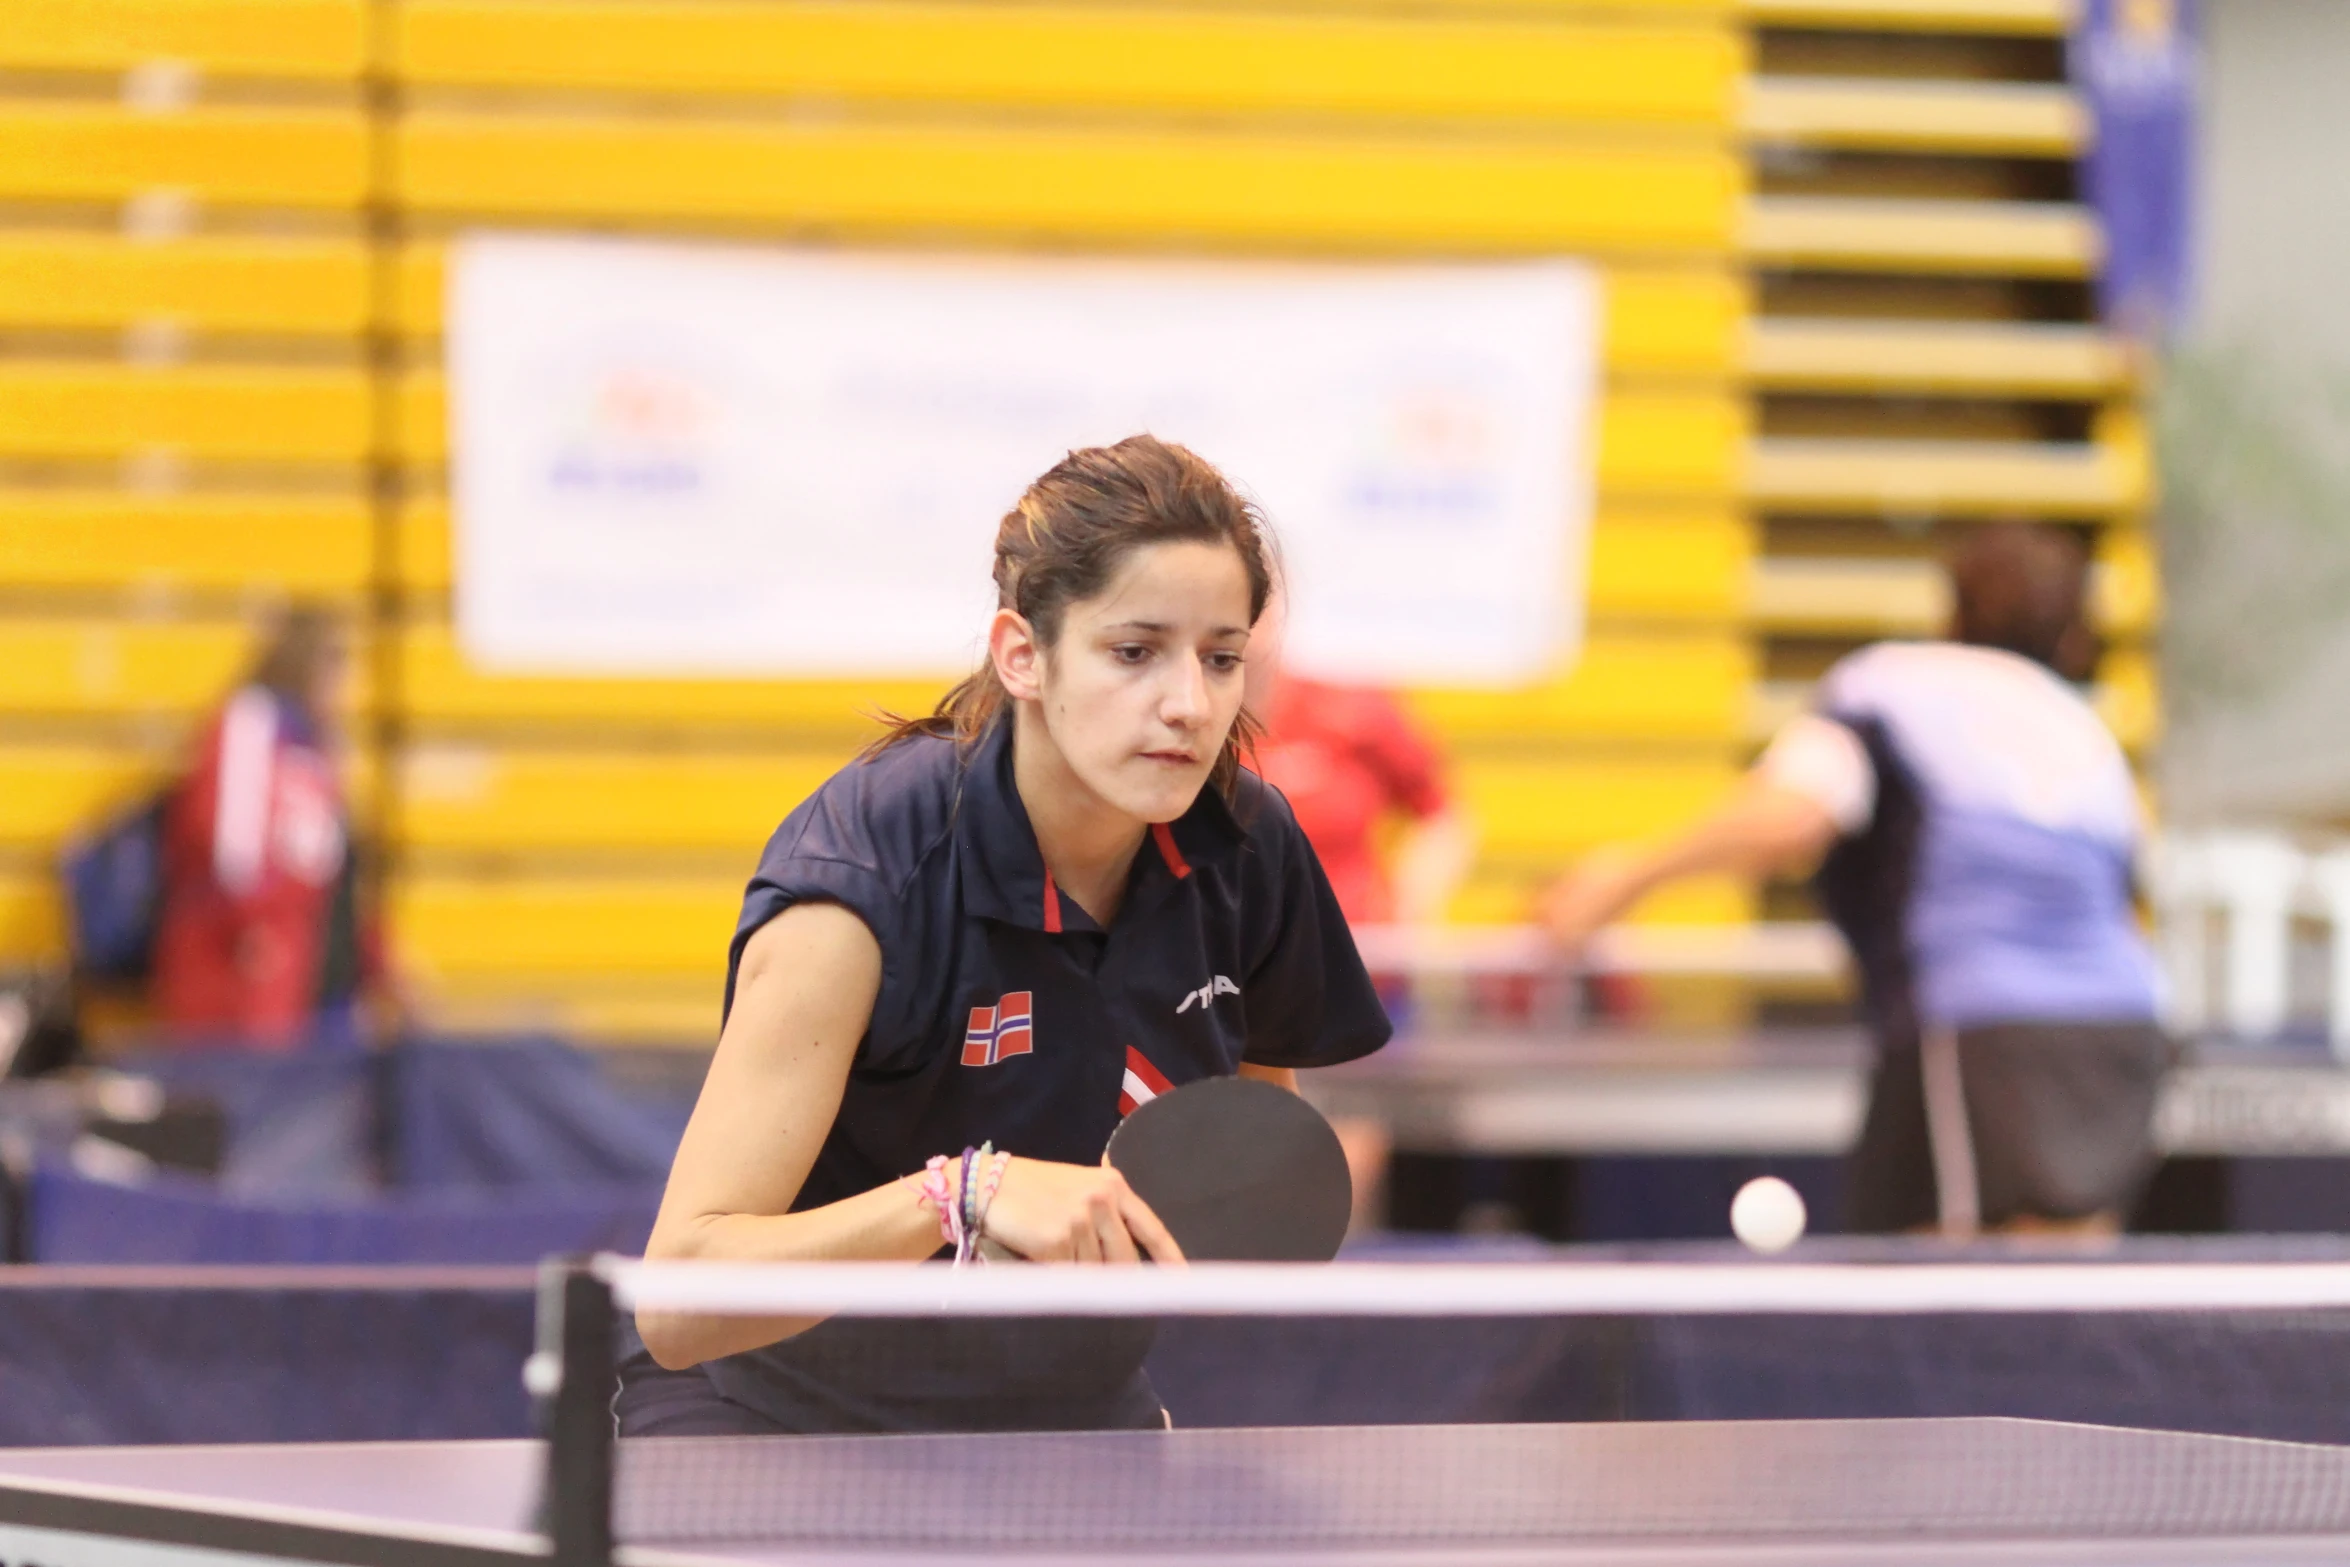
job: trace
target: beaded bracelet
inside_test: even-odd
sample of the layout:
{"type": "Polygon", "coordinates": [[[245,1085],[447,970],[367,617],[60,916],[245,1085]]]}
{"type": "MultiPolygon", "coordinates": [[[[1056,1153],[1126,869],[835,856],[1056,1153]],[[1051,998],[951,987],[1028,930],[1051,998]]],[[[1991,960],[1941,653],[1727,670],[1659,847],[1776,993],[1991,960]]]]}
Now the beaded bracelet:
{"type": "Polygon", "coordinates": [[[968,1262],[976,1250],[979,1236],[976,1207],[978,1192],[977,1170],[983,1161],[983,1150],[967,1146],[961,1156],[958,1213],[962,1231],[958,1241],[956,1259],[958,1265],[968,1262]]]}
{"type": "MultiPolygon", "coordinates": [[[[951,1250],[957,1267],[977,1258],[985,1229],[985,1218],[1013,1156],[996,1150],[989,1141],[974,1148],[967,1147],[957,1159],[938,1154],[927,1161],[917,1191],[918,1205],[934,1213],[940,1222],[942,1244],[951,1250]]],[[[915,1180],[911,1175],[901,1178],[901,1183],[915,1180]]]]}
{"type": "Polygon", "coordinates": [[[978,1194],[974,1209],[975,1217],[971,1230],[975,1242],[985,1239],[986,1218],[1012,1156],[1007,1152],[995,1152],[990,1145],[982,1145],[983,1161],[978,1194]]]}

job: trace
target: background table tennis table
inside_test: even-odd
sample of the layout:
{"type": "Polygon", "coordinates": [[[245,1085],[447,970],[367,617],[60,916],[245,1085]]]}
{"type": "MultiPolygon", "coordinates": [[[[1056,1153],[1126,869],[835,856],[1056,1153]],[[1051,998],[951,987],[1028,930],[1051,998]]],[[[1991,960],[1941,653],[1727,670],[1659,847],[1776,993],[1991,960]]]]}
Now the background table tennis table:
{"type": "MultiPolygon", "coordinates": [[[[1381,1053],[1304,1076],[1301,1088],[1327,1114],[1380,1125],[1399,1156],[1483,1156],[1520,1162],[1507,1191],[1487,1191],[1518,1211],[1506,1222],[1556,1240],[1617,1241],[1725,1235],[1729,1195],[1752,1175],[1771,1172],[1794,1182],[1812,1205],[1816,1229],[1840,1224],[1841,1156],[1854,1142],[1865,1106],[1872,1049],[1858,1028],[1776,1026],[1713,1033],[1623,1026],[1407,1028],[1381,1053]],[[1529,1159],[1570,1162],[1574,1178],[1563,1188],[1523,1165],[1529,1159]]],[[[2149,1231],[2299,1233],[2350,1230],[2350,1068],[2320,1049],[2243,1046],[2218,1040],[2191,1044],[2165,1084],[2155,1132],[2164,1161],[2132,1224],[2149,1231]]],[[[1431,1206],[1424,1157],[1414,1200],[1389,1210],[1389,1222],[1407,1229],[1454,1228],[1461,1194],[1431,1206]]]]}
{"type": "MultiPolygon", "coordinates": [[[[1407,1033],[1370,1058],[1304,1075],[1300,1086],[1326,1113],[1366,1118],[1386,1125],[1397,1147],[1413,1151],[1482,1154],[1840,1154],[1853,1143],[1865,1105],[1871,1046],[1858,1028],[1781,1028],[1729,1034],[1589,1028],[1407,1033]]],[[[2329,1055],[2293,1049],[2254,1049],[2215,1044],[2191,1049],[2170,1077],[2158,1112],[2157,1141],[2168,1156],[2254,1157],[2350,1155],[2350,1070],[2329,1055]]]]}
{"type": "MultiPolygon", "coordinates": [[[[1350,1560],[1776,1567],[1776,1563],[2239,1564],[2338,1561],[2350,1552],[2350,1450],[1998,1419],[1295,1429],[950,1436],[638,1440],[622,1444],[615,1511],[622,1559],[681,1567],[746,1562],[900,1563],[1034,1559],[1306,1564],[1350,1560]]],[[[21,1567],[146,1567],[236,1558],[383,1567],[500,1567],[546,1556],[532,1517],[540,1484],[540,1443],[485,1442],[19,1451],[0,1454],[0,1559],[21,1567]]]]}

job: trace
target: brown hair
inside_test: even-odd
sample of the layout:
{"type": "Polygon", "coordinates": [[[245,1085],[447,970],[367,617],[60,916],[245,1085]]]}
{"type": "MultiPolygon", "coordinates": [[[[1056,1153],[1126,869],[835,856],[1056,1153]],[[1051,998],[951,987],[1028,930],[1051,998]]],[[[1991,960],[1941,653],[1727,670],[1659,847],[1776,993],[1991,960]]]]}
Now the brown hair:
{"type": "Polygon", "coordinates": [[[2032,659],[2072,678],[2088,673],[2067,665],[2084,662],[2089,646],[2083,610],[2088,577],[2086,552],[2076,535],[2059,527],[2001,522],[1973,529],[1949,555],[1947,565],[1953,591],[1953,636],[1963,643],[2006,650],[2032,659]]]}
{"type": "MultiPolygon", "coordinates": [[[[1068,606],[1103,592],[1133,552],[1152,545],[1182,541],[1228,545],[1238,554],[1249,581],[1251,625],[1261,617],[1272,591],[1274,573],[1267,527],[1258,511],[1211,465],[1184,447],[1138,434],[1110,446],[1074,450],[1032,484],[998,526],[993,571],[1000,606],[1026,618],[1045,649],[1056,645],[1068,606]]],[[[917,735],[951,736],[966,748],[975,743],[1009,700],[990,660],[950,690],[930,716],[908,720],[884,716],[892,730],[867,750],[869,756],[917,735]]],[[[1211,776],[1216,788],[1230,796],[1244,750],[1254,737],[1254,721],[1244,710],[1228,734],[1211,776]]]]}
{"type": "Polygon", "coordinates": [[[324,723],[331,715],[311,711],[320,674],[343,650],[341,619],[331,611],[314,607],[295,607],[279,618],[247,678],[247,683],[263,686],[303,712],[313,722],[324,723]]]}

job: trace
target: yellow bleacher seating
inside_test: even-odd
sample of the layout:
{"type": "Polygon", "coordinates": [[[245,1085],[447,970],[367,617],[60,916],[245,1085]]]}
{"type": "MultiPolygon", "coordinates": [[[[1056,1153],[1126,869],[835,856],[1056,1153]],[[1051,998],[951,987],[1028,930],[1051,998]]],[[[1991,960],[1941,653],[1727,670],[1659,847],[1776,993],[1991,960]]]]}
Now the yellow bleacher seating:
{"type": "Polygon", "coordinates": [[[1202,8],[1171,10],[1005,4],[807,3],[753,5],[686,0],[411,0],[393,9],[395,70],[415,84],[741,94],[1041,107],[1111,106],[1121,111],[1300,111],[1728,126],[1743,65],[1739,35],[1721,26],[1546,16],[1305,14],[1202,8]]]}
{"type": "Polygon", "coordinates": [[[741,122],[419,111],[401,122],[396,149],[400,201],[419,212],[553,220],[584,219],[822,227],[860,233],[957,231],[958,235],[1454,251],[1720,251],[1730,242],[1743,177],[1728,147],[1338,136],[1323,133],[741,122]]]}
{"type": "Polygon", "coordinates": [[[32,102],[0,100],[0,198],[109,201],[163,189],[180,192],[203,204],[355,209],[366,197],[368,177],[367,127],[358,109],[208,108],[153,112],[110,104],[32,102]]]}
{"type": "Polygon", "coordinates": [[[493,675],[472,670],[461,654],[449,626],[424,620],[400,631],[400,690],[408,712],[420,725],[476,729],[538,726],[606,731],[619,724],[642,730],[710,728],[788,730],[800,735],[858,739],[878,732],[867,714],[880,708],[905,714],[928,712],[951,680],[761,682],[746,680],[596,679],[493,675]]]}
{"type": "Polygon", "coordinates": [[[1751,199],[1742,217],[1739,248],[1750,260],[1765,265],[1847,271],[2069,278],[2089,277],[2102,257],[2102,240],[2094,220],[2084,209],[2053,203],[1924,200],[1848,197],[1767,196],[1751,199]]]}
{"type": "Polygon", "coordinates": [[[115,492],[66,493],[0,490],[0,582],[15,588],[63,589],[111,588],[153,593],[263,594],[306,598],[355,596],[366,587],[371,569],[370,517],[359,500],[133,496],[115,492]]]}
{"type": "Polygon", "coordinates": [[[401,377],[394,389],[395,449],[404,463],[413,468],[435,470],[446,464],[450,442],[448,386],[444,372],[437,368],[413,369],[401,377]]]}
{"type": "Polygon", "coordinates": [[[425,602],[449,594],[454,584],[454,543],[450,510],[445,496],[435,495],[409,497],[396,511],[392,549],[392,577],[403,594],[425,602]]]}
{"type": "Polygon", "coordinates": [[[516,855],[582,850],[657,855],[682,851],[731,851],[747,870],[776,824],[850,758],[851,747],[792,756],[425,745],[410,749],[399,764],[395,839],[404,849],[516,855]]]}
{"type": "Polygon", "coordinates": [[[446,979],[493,976],[511,981],[554,976],[722,976],[729,941],[739,912],[747,865],[741,874],[678,878],[576,877],[481,877],[429,874],[404,875],[391,888],[388,911],[391,948],[428,988],[446,979]]]}
{"type": "Polygon", "coordinates": [[[53,962],[63,955],[65,945],[63,909],[54,877],[38,871],[0,869],[0,968],[25,967],[53,962]]]}
{"type": "Polygon", "coordinates": [[[576,975],[535,982],[492,974],[441,976],[423,996],[423,1010],[434,1026],[458,1033],[543,1032],[590,1044],[663,1045],[688,1049],[707,1049],[715,1042],[719,1025],[723,974],[714,971],[682,976],[620,976],[612,980],[576,975]]]}
{"type": "Polygon", "coordinates": [[[1801,636],[1867,639],[1934,635],[1948,616],[1947,579],[1934,563],[1926,560],[1784,559],[1757,561],[1752,594],[1752,623],[1763,632],[1801,636]]]}
{"type": "Polygon", "coordinates": [[[1740,8],[1751,21],[1763,26],[1956,33],[1990,33],[2026,36],[2063,36],[2072,23],[2078,0],[1740,0],[1740,8]]]}
{"type": "Polygon", "coordinates": [[[2142,638],[2151,634],[2161,619],[2163,608],[2159,563],[2153,537],[2143,529],[2109,527],[2098,540],[2096,573],[2093,587],[2095,622],[2107,635],[2142,638]]]}
{"type": "Polygon", "coordinates": [[[1819,513],[1958,516],[2011,513],[2100,519],[2139,508],[2146,502],[2150,480],[2142,453],[2107,443],[2035,443],[1840,439],[1773,437],[1754,442],[1747,469],[1746,495],[1754,504],[1819,513]]]}
{"type": "Polygon", "coordinates": [[[1733,626],[1717,630],[1673,632],[1594,631],[1566,676],[1525,690],[1420,690],[1410,693],[1410,708],[1430,727],[1454,745],[1535,745],[1565,741],[1606,741],[1733,745],[1744,731],[1746,696],[1756,673],[1752,646],[1733,626]]]}
{"type": "Polygon", "coordinates": [[[284,78],[355,79],[366,65],[367,27],[365,0],[10,0],[5,28],[0,28],[0,67],[22,70],[120,71],[158,60],[185,63],[211,73],[284,78]]]}
{"type": "MultiPolygon", "coordinates": [[[[1926,559],[1896,560],[1782,558],[1756,562],[1752,596],[1752,623],[1764,631],[1810,637],[1932,636],[1941,634],[1950,614],[1947,578],[1936,563],[1926,559]]],[[[2105,637],[2135,640],[2149,635],[2160,612],[2150,541],[2138,530],[2108,529],[2099,543],[2091,588],[2091,624],[2105,637]]]]}
{"type": "MultiPolygon", "coordinates": [[[[1541,892],[1580,852],[1557,861],[1496,867],[1474,873],[1452,900],[1446,914],[1450,921],[1467,924],[1514,924],[1528,921],[1541,892]]],[[[1755,918],[1757,898],[1751,883],[1731,878],[1707,877],[1669,884],[1639,901],[1624,918],[1631,924],[1690,925],[1742,924],[1755,918]]]]}
{"type": "Polygon", "coordinates": [[[1742,332],[1751,308],[1750,291],[1744,280],[1727,271],[1661,271],[1628,267],[1611,268],[1604,279],[1605,322],[1602,349],[1603,368],[1615,375],[1731,376],[1738,370],[1742,332]]]}
{"type": "Polygon", "coordinates": [[[0,232],[0,325],[68,329],[108,329],[160,321],[197,333],[355,336],[367,328],[370,306],[370,262],[361,240],[196,235],[167,241],[135,240],[83,232],[0,232]]]}
{"type": "Polygon", "coordinates": [[[2110,652],[2101,660],[2093,695],[2099,712],[2125,748],[2141,755],[2158,742],[2163,728],[2158,677],[2153,657],[2146,649],[2134,648],[2110,652]]]}
{"type": "Polygon", "coordinates": [[[1752,521],[1731,508],[1660,509],[1627,507],[1601,511],[1592,531],[1586,590],[1587,613],[1593,620],[1738,622],[1746,607],[1749,567],[1757,546],[1752,521]]]}
{"type": "Polygon", "coordinates": [[[1751,322],[1744,360],[1750,384],[1769,390],[1839,393],[1874,392],[2046,398],[2096,398],[2124,387],[2131,370],[2123,345],[2096,328],[2082,325],[1779,318],[1751,322]]]}
{"type": "MultiPolygon", "coordinates": [[[[0,849],[53,857],[68,839],[102,822],[175,777],[185,758],[175,749],[145,746],[29,744],[0,744],[0,849]]],[[[360,820],[367,821],[381,794],[371,751],[346,756],[342,767],[348,805],[360,820]]]]}
{"type": "Polygon", "coordinates": [[[1746,96],[1742,126],[1756,141],[1855,150],[2071,158],[2081,152],[2091,132],[2088,112],[2072,89],[2048,84],[1777,77],[1754,81],[1746,96]]]}
{"type": "Polygon", "coordinates": [[[110,458],[165,448],[192,460],[355,464],[366,456],[371,442],[371,390],[361,368],[197,365],[150,366],[78,361],[13,361],[0,363],[0,453],[25,457],[110,458]]]}
{"type": "Polygon", "coordinates": [[[85,747],[0,745],[0,849],[53,853],[64,840],[131,802],[166,774],[168,759],[152,752],[85,747]]]}
{"type": "Polygon", "coordinates": [[[1610,389],[1600,402],[1597,482],[1602,495],[1719,498],[1735,495],[1752,418],[1746,399],[1725,391],[1655,391],[1644,389],[1610,389]]]}
{"type": "Polygon", "coordinates": [[[1654,837],[1684,826],[1721,799],[1738,775],[1728,757],[1653,760],[1623,755],[1584,759],[1513,759],[1481,755],[1461,758],[1455,769],[1455,785],[1477,822],[1480,858],[1488,863],[1512,861],[1555,867],[1603,844],[1654,837]]]}
{"type": "MultiPolygon", "coordinates": [[[[66,718],[160,716],[192,718],[221,701],[256,654],[256,627],[237,621],[161,621],[29,616],[0,617],[0,711],[23,717],[66,718]]],[[[371,704],[365,648],[356,660],[353,707],[364,712],[371,704]]]]}
{"type": "Polygon", "coordinates": [[[254,633],[244,624],[225,622],[190,624],[10,617],[0,620],[0,709],[19,715],[63,716],[161,713],[188,716],[219,701],[254,655],[254,633]]]}

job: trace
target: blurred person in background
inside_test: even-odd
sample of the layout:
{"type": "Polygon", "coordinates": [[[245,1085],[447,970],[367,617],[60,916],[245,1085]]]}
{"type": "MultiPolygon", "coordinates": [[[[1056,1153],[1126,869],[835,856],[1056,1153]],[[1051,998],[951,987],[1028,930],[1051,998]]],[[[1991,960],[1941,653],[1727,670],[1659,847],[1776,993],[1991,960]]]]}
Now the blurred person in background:
{"type": "Polygon", "coordinates": [[[331,751],[352,660],[347,634],[335,616],[300,608],[282,617],[251,670],[197,735],[191,764],[164,804],[160,882],[150,997],[159,1027],[178,1040],[282,1049],[352,1029],[362,979],[373,977],[359,935],[347,809],[331,751]]]}
{"type": "Polygon", "coordinates": [[[1440,921],[1472,862],[1475,846],[1473,826],[1448,793],[1442,755],[1391,690],[1324,684],[1284,670],[1272,675],[1263,700],[1250,703],[1265,728],[1255,748],[1253,768],[1286,796],[1329,878],[1350,925],[1427,924],[1440,921]]]}
{"type": "MultiPolygon", "coordinates": [[[[1474,861],[1474,824],[1452,799],[1438,745],[1411,717],[1396,694],[1383,688],[1333,685],[1305,678],[1279,665],[1280,605],[1275,604],[1256,640],[1268,645],[1248,666],[1248,706],[1262,725],[1249,765],[1283,794],[1319,858],[1350,926],[1397,924],[1419,927],[1439,922],[1474,861]]],[[[1417,1210],[1416,1168],[1402,1172],[1390,1194],[1392,1151],[1383,1126],[1365,1118],[1343,1117],[1332,1123],[1346,1151],[1355,1189],[1355,1229],[1371,1228],[1395,1201],[1417,1210]]],[[[1381,992],[1392,1013],[1400,997],[1390,983],[1381,992]]]]}
{"type": "Polygon", "coordinates": [[[2153,1164],[2151,1117],[2169,1050],[2158,1030],[2155,968],[2133,908],[2133,861],[2141,824],[2128,760],[2079,690],[2095,651],[2083,614],[2088,561],[2075,536],[2052,528],[2005,523],[1976,530],[1949,557],[1953,614],[1947,641],[1879,644],[1845,657],[1818,683],[1811,710],[1787,723],[1728,803],[1668,844],[1595,853],[1546,895],[1543,921],[1570,951],[1662,883],[1703,873],[1786,874],[1812,869],[1819,901],[1850,944],[1878,1057],[1866,1122],[1847,1166],[1846,1225],[1861,1232],[1996,1229],[2109,1233],[2118,1228],[2153,1164]]]}

